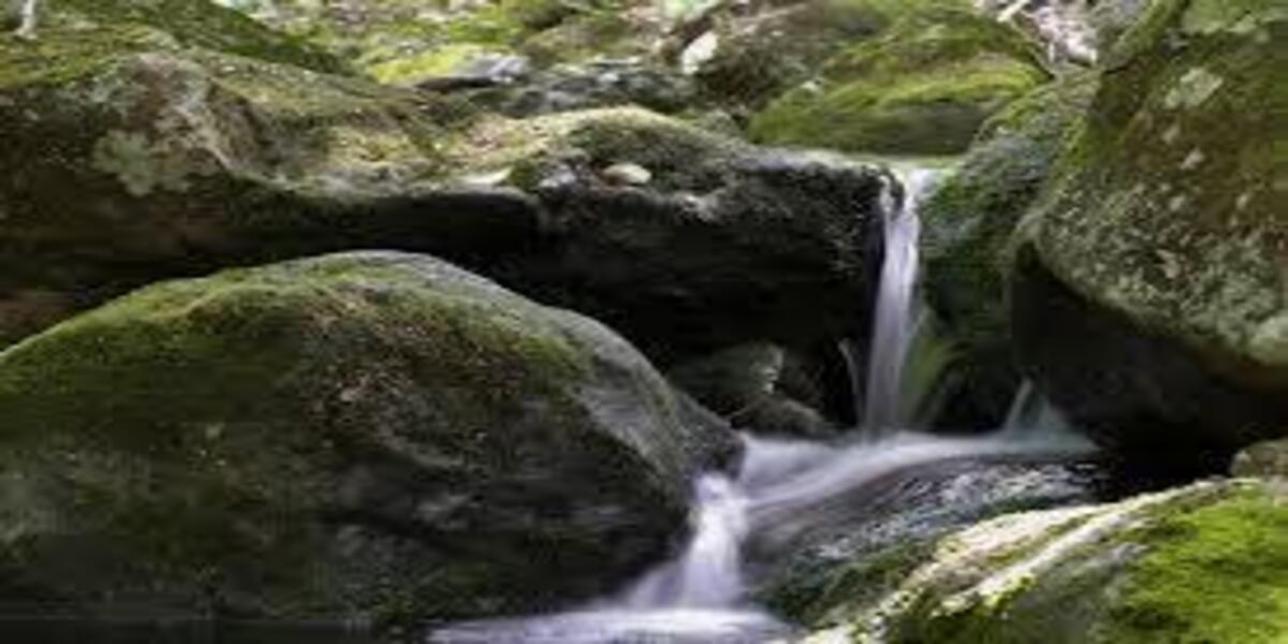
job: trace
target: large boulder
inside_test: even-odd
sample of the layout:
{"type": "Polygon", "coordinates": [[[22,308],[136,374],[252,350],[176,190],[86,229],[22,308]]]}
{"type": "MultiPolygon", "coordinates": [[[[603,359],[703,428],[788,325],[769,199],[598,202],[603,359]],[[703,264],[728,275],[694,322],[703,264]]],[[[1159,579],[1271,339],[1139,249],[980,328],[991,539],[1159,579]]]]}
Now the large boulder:
{"type": "Polygon", "coordinates": [[[684,529],[690,478],[727,461],[736,448],[728,427],[677,394],[631,345],[591,319],[536,304],[430,256],[370,252],[328,256],[152,286],[67,322],[0,353],[0,525],[0,602],[33,605],[40,611],[83,610],[102,616],[144,613],[284,618],[325,617],[425,620],[542,609],[604,591],[662,556],[684,529]]]}
{"type": "Polygon", "coordinates": [[[185,46],[212,50],[301,67],[324,73],[342,73],[349,70],[348,65],[340,58],[315,45],[273,30],[239,13],[207,0],[62,0],[40,6],[37,35],[43,35],[43,30],[52,26],[56,28],[49,36],[59,40],[65,35],[62,29],[67,27],[118,26],[125,24],[141,25],[166,33],[185,46]]]}
{"type": "Polygon", "coordinates": [[[1141,452],[1143,462],[1200,465],[1212,471],[1224,468],[1232,451],[1260,439],[1282,436],[1288,424],[1288,314],[1284,266],[1288,236],[1288,118],[1288,87],[1281,81],[1288,58],[1288,8],[1280,1],[1231,3],[1212,0],[1159,1],[1108,57],[1102,87],[1031,219],[1023,225],[1023,244],[1015,258],[1012,300],[1017,343],[1025,370],[1076,422],[1119,451],[1141,452]]]}
{"type": "Polygon", "coordinates": [[[406,0],[338,0],[324,3],[311,0],[216,0],[349,61],[360,71],[388,83],[409,84],[446,73],[450,66],[480,53],[527,53],[540,62],[573,61],[598,55],[627,55],[648,52],[648,42],[662,30],[652,3],[645,0],[568,2],[564,0],[490,0],[478,2],[410,2],[406,0]]]}
{"type": "Polygon", "coordinates": [[[219,269],[364,247],[433,253],[549,302],[585,311],[616,326],[665,363],[749,341],[833,347],[836,339],[863,328],[869,239],[883,185],[879,171],[839,160],[760,149],[639,109],[584,111],[523,120],[487,114],[456,97],[417,92],[185,43],[143,19],[50,21],[34,43],[5,35],[0,41],[0,114],[7,145],[0,153],[0,218],[0,346],[9,344],[73,313],[154,280],[205,274],[219,269]]]}
{"type": "Polygon", "coordinates": [[[969,11],[945,9],[912,14],[879,37],[861,42],[830,58],[817,78],[777,99],[753,117],[749,131],[754,140],[776,144],[832,147],[857,152],[907,154],[951,154],[964,152],[985,119],[1049,78],[1037,49],[1016,30],[969,11]]]}
{"type": "Polygon", "coordinates": [[[762,108],[766,103],[811,77],[828,58],[856,42],[876,37],[901,19],[933,7],[969,8],[970,0],[907,0],[895,3],[882,0],[790,0],[785,2],[742,3],[738,2],[712,3],[708,10],[680,21],[669,36],[664,51],[685,73],[693,76],[705,100],[744,117],[762,108]]]}
{"type": "Polygon", "coordinates": [[[1288,510],[1279,487],[1256,481],[1204,483],[1100,506],[1085,506],[1010,515],[979,524],[942,540],[889,594],[856,602],[844,623],[803,640],[809,642],[864,641],[929,644],[1016,644],[1039,641],[1055,644],[1185,642],[1272,644],[1281,640],[1288,627],[1288,510]]]}
{"type": "Polygon", "coordinates": [[[1005,290],[1008,252],[1016,225],[1035,202],[1070,132],[1079,124],[1096,90],[1099,78],[1089,73],[1066,76],[1020,99],[986,123],[966,158],[935,190],[922,206],[923,293],[943,323],[941,330],[953,345],[952,390],[947,396],[944,423],[953,427],[981,429],[999,427],[1022,380],[1015,361],[1005,290]]]}
{"type": "Polygon", "coordinates": [[[887,183],[881,170],[828,155],[787,153],[759,148],[639,109],[611,109],[553,115],[533,120],[484,122],[464,135],[455,149],[461,164],[535,196],[544,209],[541,240],[530,254],[506,256],[488,267],[489,274],[518,291],[595,316],[633,340],[651,357],[667,365],[747,342],[769,341],[811,350],[822,344],[833,355],[837,338],[865,334],[870,274],[879,236],[881,197],[887,183]]]}
{"type": "Polygon", "coordinates": [[[438,190],[428,182],[443,172],[438,150],[445,142],[450,110],[409,93],[350,78],[181,43],[184,39],[132,17],[110,22],[66,19],[58,12],[33,42],[0,35],[0,130],[7,145],[0,152],[0,220],[0,347],[71,311],[157,278],[201,274],[221,267],[357,247],[390,247],[432,251],[467,248],[480,253],[508,249],[529,238],[537,220],[529,200],[512,192],[438,190]]]}

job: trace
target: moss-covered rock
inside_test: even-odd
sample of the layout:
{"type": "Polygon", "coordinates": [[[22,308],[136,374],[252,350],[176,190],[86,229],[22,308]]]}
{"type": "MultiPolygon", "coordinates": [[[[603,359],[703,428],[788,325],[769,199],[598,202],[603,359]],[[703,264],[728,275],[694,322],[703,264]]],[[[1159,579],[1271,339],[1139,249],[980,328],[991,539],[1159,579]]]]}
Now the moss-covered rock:
{"type": "Polygon", "coordinates": [[[420,620],[538,609],[601,591],[659,557],[683,527],[690,476],[729,457],[734,445],[727,428],[672,394],[665,382],[629,344],[590,319],[535,304],[474,275],[429,257],[394,253],[353,253],[221,273],[210,278],[157,284],[72,320],[0,353],[0,521],[0,601],[33,603],[50,610],[83,609],[110,616],[129,611],[272,618],[325,616],[420,620]]]}
{"type": "Polygon", "coordinates": [[[1005,289],[1009,242],[1016,225],[1036,200],[1070,131],[1079,124],[1095,92],[1099,78],[1089,73],[1064,77],[1027,95],[987,122],[961,166],[943,181],[921,208],[925,296],[944,324],[940,327],[954,347],[953,380],[956,390],[948,395],[946,412],[954,426],[996,427],[1001,425],[1020,380],[1014,357],[1005,289]]]}
{"type": "Polygon", "coordinates": [[[409,84],[434,75],[468,49],[507,53],[520,51],[532,54],[544,62],[567,61],[607,54],[645,53],[647,36],[638,32],[649,26],[631,18],[636,9],[651,4],[637,0],[489,0],[482,2],[453,3],[418,0],[344,0],[322,3],[305,0],[275,0],[271,2],[227,3],[258,19],[352,61],[358,69],[383,80],[409,84]]]}
{"type": "Polygon", "coordinates": [[[877,36],[899,20],[934,7],[970,8],[967,0],[819,0],[806,2],[768,3],[763,6],[728,3],[712,11],[696,24],[677,31],[668,45],[677,59],[687,47],[703,48],[697,41],[705,39],[715,47],[690,70],[703,93],[703,98],[713,104],[742,114],[755,112],[777,96],[811,77],[826,60],[847,46],[877,36]]]}
{"type": "Polygon", "coordinates": [[[1034,642],[1130,644],[1154,642],[1275,643],[1288,628],[1288,506],[1279,492],[1264,483],[1244,482],[1209,483],[1130,499],[1119,503],[1012,515],[983,523],[940,541],[929,562],[920,566],[875,608],[816,638],[851,638],[856,641],[981,644],[1034,642]]]}
{"type": "Polygon", "coordinates": [[[820,349],[835,356],[835,340],[862,330],[867,311],[868,265],[874,261],[871,232],[878,225],[883,176],[877,169],[825,155],[792,154],[758,148],[640,109],[613,109],[561,114],[521,121],[488,120],[466,134],[447,158],[470,163],[474,172],[500,177],[539,198],[547,214],[542,242],[529,256],[507,258],[489,267],[498,280],[539,299],[591,314],[629,337],[665,366],[746,342],[769,341],[809,351],[820,349]],[[620,163],[643,167],[651,177],[645,185],[622,185],[604,172],[620,163]]]}
{"type": "Polygon", "coordinates": [[[1259,439],[1282,436],[1288,421],[1288,314],[1283,267],[1288,240],[1288,88],[1282,80],[1288,54],[1288,6],[1281,0],[1233,2],[1171,0],[1157,3],[1108,56],[1102,87],[1024,233],[1027,245],[1016,257],[1015,326],[1023,363],[1058,404],[1107,444],[1148,454],[1148,459],[1198,460],[1222,469],[1233,451],[1259,439]]]}
{"type": "Polygon", "coordinates": [[[754,116],[749,131],[755,140],[771,143],[830,147],[859,152],[906,154],[950,154],[964,151],[985,119],[1048,78],[1035,49],[1017,31],[971,12],[945,9],[914,14],[890,29],[879,38],[857,44],[830,59],[818,78],[779,98],[754,116]]]}
{"type": "MultiPolygon", "coordinates": [[[[43,6],[40,21],[43,26],[73,27],[141,25],[172,35],[182,45],[202,48],[274,62],[294,65],[326,73],[340,73],[348,68],[340,59],[303,40],[277,32],[237,12],[218,5],[208,0],[64,0],[43,6]]],[[[62,32],[54,32],[49,36],[58,40],[63,37],[62,32]]]]}
{"type": "Polygon", "coordinates": [[[356,79],[185,45],[171,34],[128,20],[120,23],[46,24],[34,42],[0,34],[0,133],[6,144],[0,152],[0,220],[0,299],[13,314],[0,316],[0,345],[39,327],[44,307],[27,307],[19,294],[39,290],[96,303],[106,295],[160,277],[197,274],[227,265],[363,246],[406,248],[419,238],[418,250],[439,250],[466,237],[494,239],[534,223],[521,198],[502,195],[466,195],[429,191],[428,181],[444,173],[439,151],[449,134],[447,109],[426,110],[425,98],[356,79]]]}
{"type": "MultiPolygon", "coordinates": [[[[808,515],[808,523],[798,516],[766,527],[752,539],[751,556],[757,595],[771,610],[812,630],[825,628],[869,621],[890,594],[898,590],[912,572],[932,558],[941,539],[975,524],[1010,513],[1094,502],[1101,477],[1093,463],[1057,463],[1044,459],[969,457],[940,460],[913,466],[893,467],[900,457],[900,446],[889,446],[875,461],[859,465],[873,477],[872,481],[808,515]]],[[[968,443],[961,444],[964,451],[972,450],[968,443]]]]}

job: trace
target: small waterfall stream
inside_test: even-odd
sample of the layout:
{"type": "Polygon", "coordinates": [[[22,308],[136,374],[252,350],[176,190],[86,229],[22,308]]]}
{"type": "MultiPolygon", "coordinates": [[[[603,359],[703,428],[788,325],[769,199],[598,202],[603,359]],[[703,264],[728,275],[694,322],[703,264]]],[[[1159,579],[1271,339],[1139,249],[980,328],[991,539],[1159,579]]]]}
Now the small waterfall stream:
{"type": "Polygon", "coordinates": [[[914,170],[903,175],[904,197],[896,200],[893,188],[887,201],[884,257],[866,386],[866,408],[858,439],[836,444],[744,436],[744,460],[737,478],[714,472],[696,480],[690,542],[674,558],[655,567],[619,594],[563,614],[461,623],[431,633],[429,642],[453,644],[735,644],[790,640],[793,630],[748,600],[743,558],[745,543],[751,535],[789,534],[826,520],[837,504],[899,472],[953,460],[1028,455],[1064,455],[1084,452],[1089,446],[1050,415],[1031,385],[1019,393],[1009,425],[991,436],[951,438],[908,432],[900,413],[903,372],[915,334],[917,251],[920,224],[917,207],[938,174],[933,170],[914,170]]]}
{"type": "Polygon", "coordinates": [[[903,371],[916,328],[914,321],[914,301],[919,263],[918,247],[921,225],[919,210],[921,200],[929,193],[940,173],[934,170],[918,168],[905,172],[901,178],[903,196],[897,203],[894,197],[895,190],[886,190],[883,229],[884,252],[872,330],[861,427],[868,438],[880,437],[907,425],[900,416],[903,371]]]}

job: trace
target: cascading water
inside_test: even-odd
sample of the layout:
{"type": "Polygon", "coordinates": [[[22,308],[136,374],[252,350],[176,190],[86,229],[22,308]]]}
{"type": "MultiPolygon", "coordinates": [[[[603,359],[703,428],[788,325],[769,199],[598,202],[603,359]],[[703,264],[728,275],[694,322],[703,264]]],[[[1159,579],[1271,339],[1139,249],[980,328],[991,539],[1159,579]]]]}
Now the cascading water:
{"type": "Polygon", "coordinates": [[[919,225],[917,206],[938,173],[922,169],[906,173],[903,203],[896,208],[893,190],[886,213],[885,252],[868,375],[864,439],[836,445],[819,442],[744,437],[744,461],[736,480],[717,473],[701,476],[696,484],[691,538],[684,549],[617,595],[564,614],[457,624],[431,633],[429,641],[454,644],[617,644],[648,643],[739,644],[779,640],[792,634],[790,628],[748,601],[743,556],[745,542],[752,534],[761,540],[784,541],[844,510],[847,500],[862,496],[869,486],[878,486],[894,474],[951,460],[1032,455],[1066,455],[1088,450],[1087,444],[1060,425],[1022,430],[1022,425],[1052,422],[1031,386],[1018,398],[1012,426],[989,437],[947,438],[901,431],[901,382],[914,332],[913,323],[919,225]]]}
{"type": "Polygon", "coordinates": [[[934,185],[940,173],[935,170],[919,168],[906,171],[901,178],[902,197],[897,204],[894,190],[887,190],[884,207],[883,237],[884,251],[872,331],[861,427],[868,438],[878,438],[907,425],[906,418],[901,417],[901,392],[904,382],[903,373],[916,328],[913,322],[916,286],[919,263],[918,247],[921,227],[919,212],[920,203],[934,185]]]}

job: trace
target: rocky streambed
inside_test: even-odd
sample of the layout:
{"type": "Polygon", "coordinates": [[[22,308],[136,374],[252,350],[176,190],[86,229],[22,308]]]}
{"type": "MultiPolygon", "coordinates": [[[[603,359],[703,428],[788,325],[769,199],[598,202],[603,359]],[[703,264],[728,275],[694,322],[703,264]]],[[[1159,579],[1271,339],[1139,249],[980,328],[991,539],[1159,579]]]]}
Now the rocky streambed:
{"type": "Polygon", "coordinates": [[[53,0],[0,6],[0,632],[33,641],[279,642],[470,641],[569,642],[1278,642],[1288,631],[1285,271],[1288,9],[1281,0],[789,1],[761,2],[533,1],[53,0]]]}

